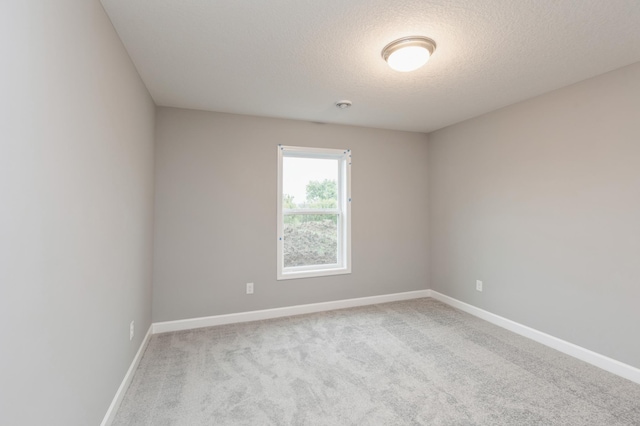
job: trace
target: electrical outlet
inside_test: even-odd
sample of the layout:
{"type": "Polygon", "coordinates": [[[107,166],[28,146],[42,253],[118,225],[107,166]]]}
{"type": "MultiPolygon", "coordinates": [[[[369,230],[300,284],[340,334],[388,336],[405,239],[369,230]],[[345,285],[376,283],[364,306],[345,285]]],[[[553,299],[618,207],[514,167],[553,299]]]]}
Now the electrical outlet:
{"type": "Polygon", "coordinates": [[[133,339],[134,335],[134,321],[131,321],[129,330],[130,334],[129,332],[130,338],[130,342],[133,339]]]}
{"type": "Polygon", "coordinates": [[[246,286],[246,294],[253,294],[254,292],[254,283],[247,283],[246,286]]]}
{"type": "Polygon", "coordinates": [[[483,285],[482,281],[478,280],[476,280],[476,290],[482,292],[483,290],[483,285]]]}

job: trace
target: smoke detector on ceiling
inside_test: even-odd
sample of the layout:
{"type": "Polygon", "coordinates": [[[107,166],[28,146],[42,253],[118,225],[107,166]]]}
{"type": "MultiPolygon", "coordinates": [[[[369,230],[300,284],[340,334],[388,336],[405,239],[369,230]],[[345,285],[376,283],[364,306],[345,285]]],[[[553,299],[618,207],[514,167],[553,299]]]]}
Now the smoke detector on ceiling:
{"type": "Polygon", "coordinates": [[[348,100],[343,100],[336,102],[336,106],[341,109],[346,109],[352,106],[352,102],[348,100]]]}

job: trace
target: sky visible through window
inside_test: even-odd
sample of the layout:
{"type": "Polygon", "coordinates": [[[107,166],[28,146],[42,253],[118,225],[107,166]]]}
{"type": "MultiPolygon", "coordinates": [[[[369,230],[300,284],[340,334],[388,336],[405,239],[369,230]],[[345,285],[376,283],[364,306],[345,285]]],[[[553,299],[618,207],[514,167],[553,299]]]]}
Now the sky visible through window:
{"type": "Polygon", "coordinates": [[[320,182],[327,180],[337,182],[338,178],[338,161],[330,159],[298,158],[296,157],[283,157],[283,194],[293,196],[293,202],[298,205],[306,202],[306,192],[307,186],[310,181],[315,181],[320,182]]]}

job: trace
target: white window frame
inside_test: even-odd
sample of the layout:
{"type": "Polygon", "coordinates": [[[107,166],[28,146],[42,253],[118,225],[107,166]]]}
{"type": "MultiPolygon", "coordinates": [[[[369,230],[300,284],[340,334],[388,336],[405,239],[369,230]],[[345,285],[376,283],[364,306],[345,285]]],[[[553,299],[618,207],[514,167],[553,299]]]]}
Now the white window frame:
{"type": "Polygon", "coordinates": [[[277,214],[277,280],[316,277],[351,273],[351,151],[347,149],[330,149],[288,146],[278,145],[278,152],[277,214]],[[291,267],[284,268],[284,218],[285,214],[338,214],[338,260],[336,264],[324,265],[314,265],[291,267]],[[338,160],[338,181],[337,185],[338,197],[336,209],[283,209],[283,157],[316,158],[338,160]]]}

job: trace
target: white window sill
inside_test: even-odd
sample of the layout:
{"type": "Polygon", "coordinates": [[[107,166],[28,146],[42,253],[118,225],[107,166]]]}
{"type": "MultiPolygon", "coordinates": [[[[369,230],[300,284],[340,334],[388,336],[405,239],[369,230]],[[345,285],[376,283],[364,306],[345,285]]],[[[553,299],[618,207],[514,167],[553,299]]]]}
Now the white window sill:
{"type": "Polygon", "coordinates": [[[334,268],[332,269],[319,269],[315,270],[293,271],[289,272],[285,271],[277,276],[277,280],[283,280],[305,278],[309,278],[326,276],[350,274],[352,269],[348,268],[334,268]]]}

